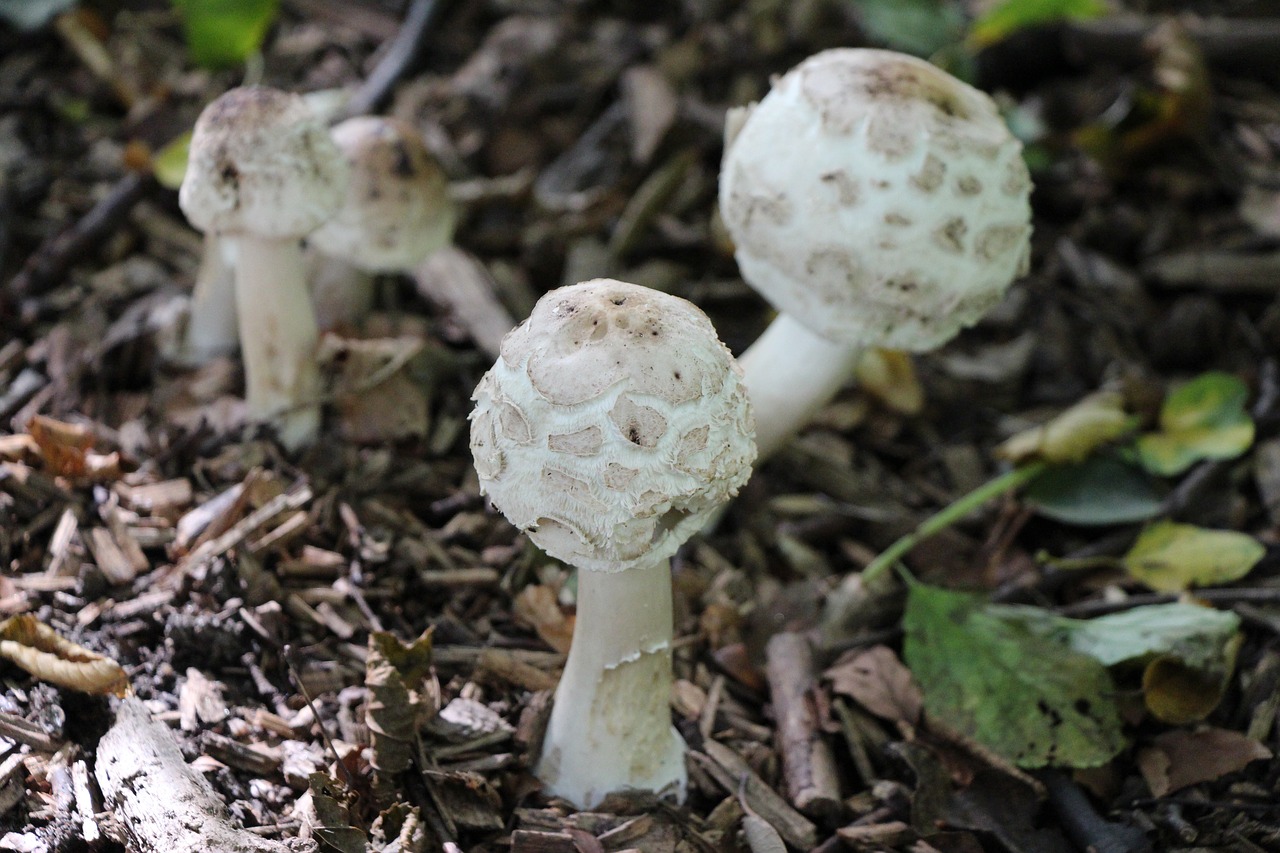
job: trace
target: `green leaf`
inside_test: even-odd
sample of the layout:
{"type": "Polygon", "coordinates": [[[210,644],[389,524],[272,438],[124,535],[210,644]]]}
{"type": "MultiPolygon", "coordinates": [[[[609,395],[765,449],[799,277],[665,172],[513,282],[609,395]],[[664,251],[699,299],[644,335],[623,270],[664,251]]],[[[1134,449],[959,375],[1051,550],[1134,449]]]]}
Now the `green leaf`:
{"type": "Polygon", "coordinates": [[[1108,11],[1106,3],[1101,0],[1006,0],[991,7],[973,23],[967,42],[971,49],[978,50],[1000,41],[1018,31],[1035,25],[1064,20],[1080,20],[1100,17],[1108,11]]]}
{"type": "Polygon", "coordinates": [[[1076,650],[1091,655],[1107,665],[1143,664],[1143,699],[1149,711],[1164,723],[1181,724],[1202,720],[1217,707],[1229,684],[1241,638],[1238,615],[1186,603],[1142,607],[1088,621],[1059,618],[1052,628],[1052,636],[1076,650]]]}
{"type": "Polygon", "coordinates": [[[184,177],[188,160],[191,132],[187,131],[164,146],[153,155],[151,163],[154,176],[161,185],[169,189],[178,189],[184,177]]]}
{"type": "Polygon", "coordinates": [[[1239,629],[1241,619],[1234,613],[1187,603],[1145,606],[1089,620],[1064,619],[1069,645],[1076,650],[1096,658],[1108,666],[1144,660],[1157,655],[1172,655],[1189,665],[1208,669],[1222,662],[1224,649],[1239,629]]]}
{"type": "Polygon", "coordinates": [[[193,61],[200,66],[211,68],[222,68],[237,65],[260,48],[267,31],[278,13],[278,0],[171,0],[183,20],[184,33],[193,61]]]}
{"type": "Polygon", "coordinates": [[[1160,414],[1160,431],[1144,435],[1139,439],[1137,447],[1141,463],[1152,473],[1167,476],[1178,475],[1196,462],[1207,459],[1229,459],[1240,455],[1250,447],[1254,438],[1254,425],[1245,408],[1249,392],[1243,381],[1234,375],[1210,371],[1190,381],[1167,396],[1160,414]]]}
{"type": "Polygon", "coordinates": [[[936,716],[1023,767],[1059,766],[1088,767],[1104,764],[1124,746],[1121,724],[1114,700],[1115,687],[1103,663],[1047,636],[1045,624],[1057,618],[1034,608],[984,604],[981,598],[914,583],[910,588],[904,621],[906,662],[924,690],[926,713],[936,716]]]}
{"type": "Polygon", "coordinates": [[[1162,497],[1157,487],[1145,473],[1111,453],[1092,457],[1079,464],[1050,467],[1029,485],[1025,496],[1040,514],[1064,523],[1086,526],[1109,525],[1145,520],[1158,515],[1161,509],[1162,497]]]}
{"type": "Polygon", "coordinates": [[[963,33],[964,20],[959,6],[947,0],[846,0],[856,11],[864,29],[872,39],[890,48],[926,58],[951,43],[959,41],[963,33]]]}
{"type": "Polygon", "coordinates": [[[1203,586],[1234,581],[1246,575],[1265,554],[1265,547],[1253,537],[1239,532],[1207,529],[1163,520],[1146,528],[1122,560],[1122,564],[1132,576],[1158,591],[1182,591],[1194,586],[1203,586]]]}

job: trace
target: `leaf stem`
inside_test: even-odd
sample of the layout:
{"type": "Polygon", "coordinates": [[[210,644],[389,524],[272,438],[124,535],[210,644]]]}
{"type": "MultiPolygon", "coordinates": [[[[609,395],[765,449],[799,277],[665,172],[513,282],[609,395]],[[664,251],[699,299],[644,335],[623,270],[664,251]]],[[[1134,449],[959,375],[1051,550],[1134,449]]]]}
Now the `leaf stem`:
{"type": "Polygon", "coordinates": [[[947,528],[990,500],[1008,491],[1021,487],[1032,480],[1045,470],[1047,463],[1036,461],[1015,468],[989,481],[953,502],[925,520],[913,531],[900,538],[865,567],[861,574],[864,584],[871,584],[882,574],[890,569],[922,540],[947,528]]]}

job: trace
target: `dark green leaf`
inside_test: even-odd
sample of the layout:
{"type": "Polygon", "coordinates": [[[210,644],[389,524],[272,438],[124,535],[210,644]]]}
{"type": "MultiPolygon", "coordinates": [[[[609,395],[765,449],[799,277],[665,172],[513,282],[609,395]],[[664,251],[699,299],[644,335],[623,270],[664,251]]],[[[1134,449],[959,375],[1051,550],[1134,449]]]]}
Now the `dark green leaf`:
{"type": "Polygon", "coordinates": [[[1127,523],[1149,519],[1160,513],[1162,495],[1154,482],[1142,471],[1111,454],[1091,458],[1078,465],[1058,466],[1046,470],[1027,488],[1026,497],[1040,514],[1064,523],[1088,526],[1127,523]]]}

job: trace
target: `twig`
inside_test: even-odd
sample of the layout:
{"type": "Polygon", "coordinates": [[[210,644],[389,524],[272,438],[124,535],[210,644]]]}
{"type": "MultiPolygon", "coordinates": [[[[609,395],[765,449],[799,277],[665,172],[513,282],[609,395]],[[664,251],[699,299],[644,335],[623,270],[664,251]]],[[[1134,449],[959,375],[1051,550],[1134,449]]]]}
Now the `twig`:
{"type": "Polygon", "coordinates": [[[345,783],[352,791],[356,790],[356,780],[338,752],[320,715],[293,659],[293,647],[287,644],[282,648],[282,657],[290,677],[299,691],[316,722],[319,731],[326,748],[333,756],[335,764],[339,769],[345,783]]]}
{"type": "Polygon", "coordinates": [[[250,534],[280,513],[301,507],[311,500],[313,494],[309,486],[303,485],[298,488],[275,497],[237,523],[228,531],[196,548],[179,565],[180,573],[187,574],[193,571],[204,562],[222,554],[244,541],[250,534]]]}
{"type": "MultiPolygon", "coordinates": [[[[1182,596],[1174,594],[1149,593],[1130,596],[1121,601],[1092,600],[1056,608],[1058,614],[1074,618],[1090,618],[1124,611],[1144,606],[1170,604],[1181,600],[1182,596]]],[[[1280,604],[1280,588],[1221,588],[1217,589],[1198,589],[1191,592],[1192,597],[1210,604],[1228,607],[1238,603],[1269,604],[1280,604]]]]}
{"type": "Polygon", "coordinates": [[[414,0],[396,37],[373,71],[347,103],[341,112],[339,119],[370,113],[388,96],[393,86],[409,69],[418,56],[428,28],[440,5],[436,0],[414,0]]]}
{"type": "Polygon", "coordinates": [[[820,817],[837,813],[841,807],[837,772],[831,750],[818,728],[811,697],[816,680],[812,649],[804,635],[784,631],[771,637],[766,646],[766,673],[777,726],[777,738],[787,790],[794,805],[805,814],[820,817]]]}
{"type": "MultiPolygon", "coordinates": [[[[1185,16],[1178,20],[1209,62],[1231,65],[1254,65],[1270,69],[1274,67],[1275,58],[1280,50],[1280,18],[1200,18],[1185,16]]],[[[1168,16],[1152,17],[1129,15],[1109,15],[1097,20],[1066,22],[1063,36],[1066,50],[1082,62],[1094,64],[1101,58],[1140,61],[1146,58],[1143,42],[1168,16]]]]}
{"type": "Polygon", "coordinates": [[[157,186],[149,174],[130,172],[118,181],[105,196],[89,209],[80,220],[42,244],[26,261],[18,272],[9,282],[8,297],[15,302],[34,296],[56,283],[77,260],[94,245],[108,236],[126,220],[126,213],[150,191],[157,186]]]}
{"type": "Polygon", "coordinates": [[[1050,802],[1078,849],[1093,851],[1097,853],[1136,853],[1150,849],[1144,833],[1139,827],[1108,822],[1101,817],[1077,785],[1060,771],[1037,771],[1035,775],[1045,787],[1050,802]]]}

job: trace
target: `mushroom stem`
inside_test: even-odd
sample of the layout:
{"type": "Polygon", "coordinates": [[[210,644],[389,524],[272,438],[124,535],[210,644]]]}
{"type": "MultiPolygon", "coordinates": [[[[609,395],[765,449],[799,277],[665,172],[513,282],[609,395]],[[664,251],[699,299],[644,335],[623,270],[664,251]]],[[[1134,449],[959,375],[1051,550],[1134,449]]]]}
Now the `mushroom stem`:
{"type": "Polygon", "coordinates": [[[269,420],[275,422],[282,443],[292,450],[313,440],[319,431],[321,378],[316,360],[318,334],[305,277],[302,254],[297,239],[272,239],[240,234],[235,237],[237,255],[235,290],[237,304],[254,308],[239,312],[239,330],[246,377],[247,415],[252,420],[269,420]]]}
{"type": "Polygon", "coordinates": [[[581,808],[592,808],[611,792],[631,788],[670,793],[683,800],[687,783],[683,741],[672,725],[669,706],[672,681],[672,591],[668,560],[615,572],[578,570],[578,613],[574,629],[575,637],[560,681],[536,773],[550,793],[565,798],[581,808]]]}
{"type": "Polygon", "coordinates": [[[362,323],[371,310],[374,299],[374,277],[372,273],[364,270],[344,260],[317,252],[312,252],[311,299],[318,328],[326,331],[341,327],[353,327],[362,323]]]}
{"type": "Polygon", "coordinates": [[[237,316],[234,281],[234,251],[230,242],[209,231],[204,237],[204,251],[194,284],[184,343],[178,359],[184,364],[193,365],[203,364],[214,358],[233,353],[238,345],[237,316]]]}
{"type": "Polygon", "coordinates": [[[764,332],[738,360],[744,372],[743,382],[754,411],[756,424],[757,464],[775,451],[836,394],[852,375],[864,348],[858,345],[834,342],[811,331],[787,313],[780,313],[764,332]]]}

